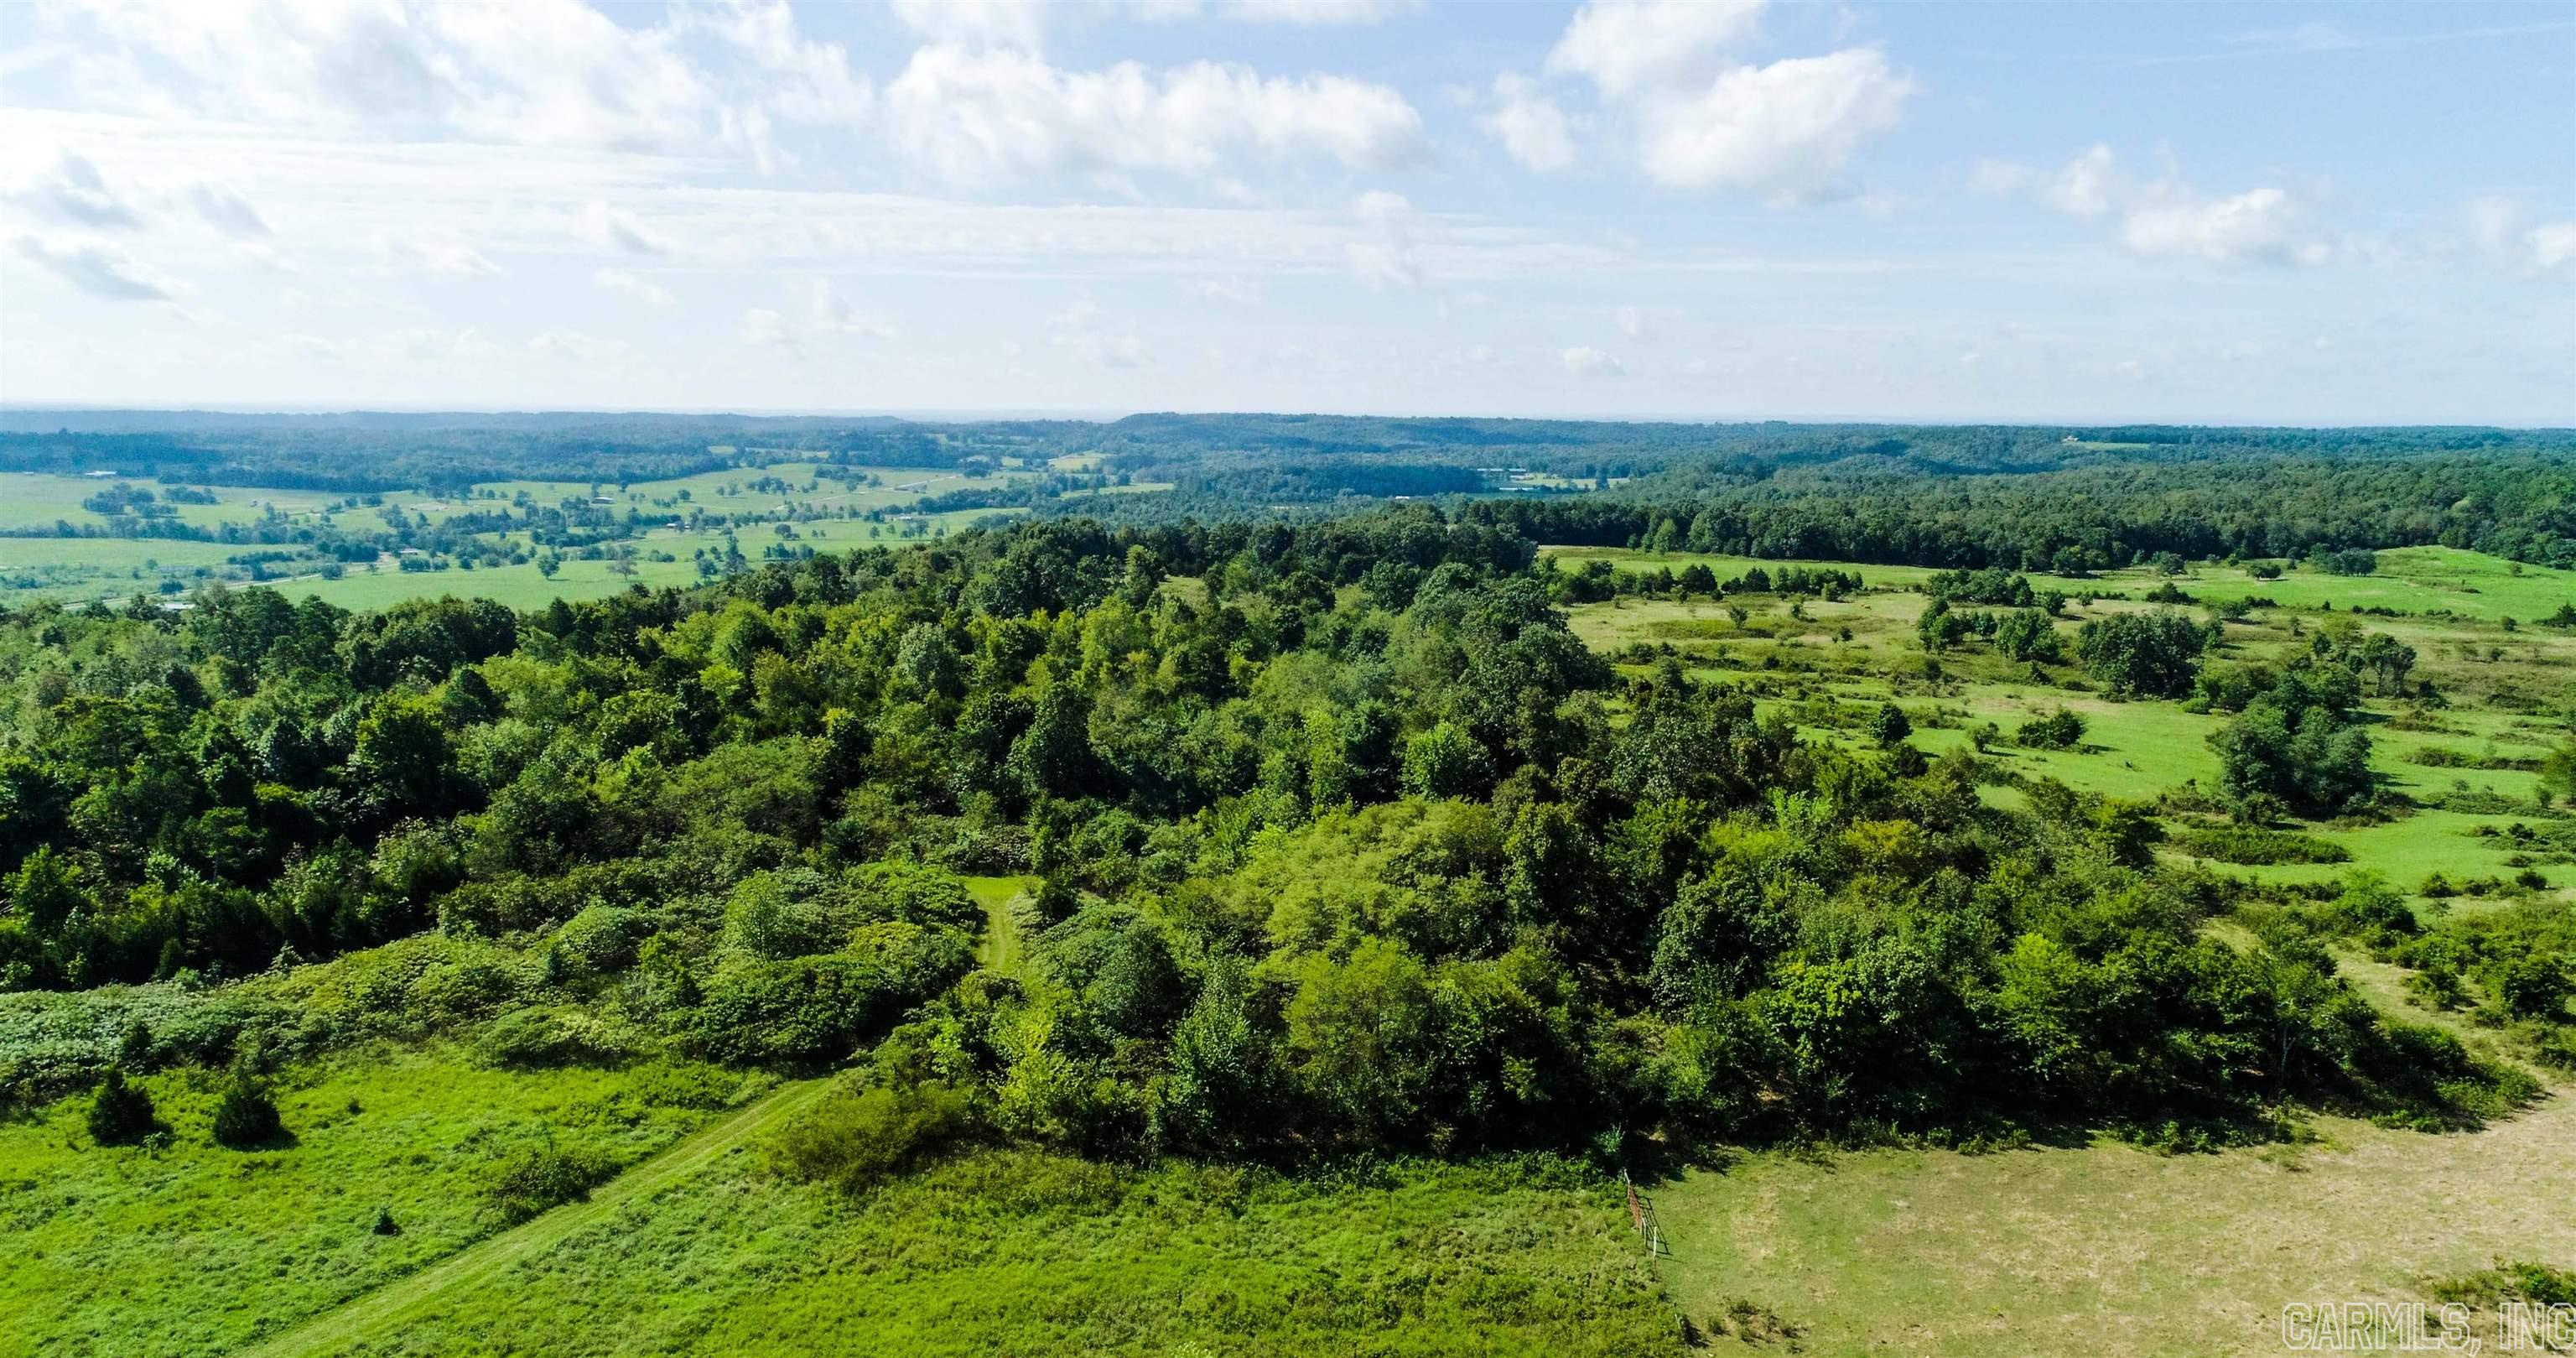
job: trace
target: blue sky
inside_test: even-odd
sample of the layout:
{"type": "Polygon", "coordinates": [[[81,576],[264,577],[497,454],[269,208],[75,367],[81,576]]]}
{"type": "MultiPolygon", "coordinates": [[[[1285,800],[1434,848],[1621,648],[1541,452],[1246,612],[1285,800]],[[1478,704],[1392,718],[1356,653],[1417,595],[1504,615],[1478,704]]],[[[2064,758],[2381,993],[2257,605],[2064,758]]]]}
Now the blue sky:
{"type": "Polygon", "coordinates": [[[2576,424],[2576,5],[1802,5],[1733,0],[1447,5],[1385,0],[891,0],[887,3],[431,4],[392,0],[44,1],[0,6],[0,401],[169,405],[964,411],[1242,409],[1695,417],[2576,424]]]}

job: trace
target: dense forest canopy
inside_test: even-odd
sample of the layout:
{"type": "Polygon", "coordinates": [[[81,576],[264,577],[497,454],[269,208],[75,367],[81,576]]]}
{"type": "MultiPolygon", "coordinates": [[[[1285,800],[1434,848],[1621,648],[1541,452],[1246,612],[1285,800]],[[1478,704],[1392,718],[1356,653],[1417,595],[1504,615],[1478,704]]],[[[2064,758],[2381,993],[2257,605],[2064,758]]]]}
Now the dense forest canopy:
{"type": "MultiPolygon", "coordinates": [[[[797,1065],[864,1057],[868,1080],[905,1136],[1004,1135],[1106,1155],[1288,1156],[1376,1148],[1441,1151],[1900,1132],[1961,1136],[2056,1126],[2242,1128],[2287,1099],[2443,1125],[2511,1104],[2531,1086],[2440,1031],[2386,1020],[2334,973],[2315,928],[2400,929],[2369,890],[2210,933],[2229,903],[2216,880],[2157,862],[2149,808],[2023,779],[2011,804],[1980,795],[1998,776],[1970,752],[1927,760],[1891,721],[1875,749],[1819,741],[1669,658],[1620,671],[1573,636],[1561,607],[1576,579],[1539,561],[1515,511],[1418,506],[1317,520],[1113,526],[1062,518],[925,545],[771,563],[719,584],[531,610],[439,598],[360,615],[258,589],[202,592],[191,609],[32,606],[1,617],[0,987],[65,989],[160,980],[196,996],[141,1039],[159,1059],[269,1058],[517,1013],[511,1049],[574,1060],[601,1015],[720,1062],[797,1065]],[[211,983],[393,943],[356,981],[320,967],[307,1004],[211,983]],[[1008,872],[1041,883],[1011,920],[984,917],[959,877],[1008,872]],[[1031,958],[1008,972],[977,966],[977,947],[1007,927],[1031,958]]],[[[105,1074],[95,1051],[67,1046],[0,1070],[12,1096],[74,1088],[105,1074]]],[[[2244,700],[2248,720],[2303,731],[2307,678],[2244,700]]],[[[1952,593],[2027,603],[2006,581],[1960,576],[1952,593]]],[[[818,1162],[879,1163],[883,1148],[811,1147],[818,1162]]],[[[1838,592],[1856,582],[1823,572],[1759,585],[1838,592]]]]}

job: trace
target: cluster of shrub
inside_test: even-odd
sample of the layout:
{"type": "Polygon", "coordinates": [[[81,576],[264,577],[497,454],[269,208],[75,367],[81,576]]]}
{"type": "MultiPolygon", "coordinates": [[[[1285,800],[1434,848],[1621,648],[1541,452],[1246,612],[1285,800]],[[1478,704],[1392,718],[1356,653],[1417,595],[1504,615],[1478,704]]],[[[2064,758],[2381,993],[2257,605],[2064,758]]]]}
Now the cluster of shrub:
{"type": "Polygon", "coordinates": [[[1572,571],[1564,571],[1553,557],[1543,559],[1553,600],[1565,604],[1595,603],[1622,596],[1686,599],[1695,596],[1715,599],[1738,595],[1776,595],[1839,600],[1864,588],[1861,575],[1835,568],[1785,565],[1774,568],[1755,566],[1722,582],[1706,562],[1691,562],[1677,572],[1668,565],[1659,565],[1650,571],[1624,571],[1603,559],[1587,560],[1572,571]]]}

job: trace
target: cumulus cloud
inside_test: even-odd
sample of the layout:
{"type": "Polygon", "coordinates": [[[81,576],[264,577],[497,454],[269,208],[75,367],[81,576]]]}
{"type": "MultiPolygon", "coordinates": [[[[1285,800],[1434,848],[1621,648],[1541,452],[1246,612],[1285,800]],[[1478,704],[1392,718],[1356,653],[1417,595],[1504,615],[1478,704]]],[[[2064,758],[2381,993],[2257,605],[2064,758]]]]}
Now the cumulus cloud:
{"type": "Polygon", "coordinates": [[[2471,201],[2461,212],[2465,225],[2463,233],[2470,252],[2487,265],[2515,274],[2540,273],[2576,277],[2576,221],[2535,223],[2526,204],[2506,196],[2486,196],[2471,201]]]}
{"type": "Polygon", "coordinates": [[[237,191],[218,185],[201,183],[190,187],[187,193],[188,201],[202,219],[226,235],[246,240],[273,235],[272,229],[261,213],[237,191]]]}
{"type": "Polygon", "coordinates": [[[1785,200],[1811,199],[1833,192],[1846,165],[1863,143],[1895,127],[1915,86],[1873,49],[1850,49],[1820,57],[1786,59],[1762,67],[1743,66],[1722,73],[1707,89],[1692,95],[1658,99],[1642,110],[1642,161],[1649,177],[1674,188],[1738,188],[1785,200]]]}
{"type": "Polygon", "coordinates": [[[19,254],[81,291],[98,298],[115,301],[169,300],[173,295],[171,286],[116,252],[100,246],[83,244],[58,245],[31,235],[21,235],[12,243],[19,254]]]}
{"type": "Polygon", "coordinates": [[[1595,347],[1576,346],[1563,349],[1558,356],[1566,371],[1578,377],[1595,378],[1624,376],[1624,366],[1612,355],[1595,347]]]}
{"type": "Polygon", "coordinates": [[[2543,269],[2565,272],[2576,266],[2576,220],[2543,224],[2526,232],[2526,239],[2531,249],[2534,262],[2543,269]]]}
{"type": "Polygon", "coordinates": [[[673,294],[665,288],[627,270],[602,266],[592,276],[595,284],[605,290],[622,295],[655,307],[668,307],[675,301],[673,294]]]}
{"type": "Polygon", "coordinates": [[[792,351],[797,348],[796,338],[783,314],[773,309],[753,308],[743,312],[739,327],[739,336],[742,343],[753,348],[773,348],[792,351]]]}
{"type": "Polygon", "coordinates": [[[1569,167],[1575,159],[1575,149],[1566,114],[1527,78],[1510,72],[1496,76],[1493,87],[1494,107],[1477,121],[1503,144],[1506,151],[1524,167],[1541,172],[1555,172],[1569,167]]]}
{"type": "Polygon", "coordinates": [[[10,199],[40,214],[66,224],[101,229],[135,229],[142,223],[132,206],[110,188],[94,163],[80,155],[65,150],[50,168],[9,192],[10,199]]]}
{"type": "Polygon", "coordinates": [[[2251,262],[2319,264],[2333,257],[2333,246],[2312,227],[2306,205],[2282,188],[2264,187],[2213,200],[2185,194],[2135,207],[2124,214],[2117,236],[2128,249],[2145,256],[2187,255],[2225,264],[2251,262]]]}
{"type": "Polygon", "coordinates": [[[1752,33],[1764,4],[1763,0],[1591,0],[1574,17],[1547,59],[1548,72],[1588,76],[1605,98],[1616,99],[1705,78],[1717,53],[1752,33]]]}
{"type": "Polygon", "coordinates": [[[1215,173],[1239,155],[1320,157],[1357,169],[1390,169],[1416,162],[1426,154],[1421,118],[1401,94],[1388,87],[1336,76],[1266,77],[1239,65],[1200,62],[1158,73],[1130,61],[1101,71],[1062,71],[1031,52],[936,44],[919,50],[885,92],[885,111],[892,143],[919,167],[955,183],[986,183],[1015,176],[1071,172],[1215,173]]]}
{"type": "Polygon", "coordinates": [[[1671,188],[1744,190],[1778,202],[1808,201],[1840,193],[1845,168],[1862,146],[1896,127],[1916,85],[1873,48],[1856,48],[1756,65],[1729,63],[1727,52],[1752,34],[1764,5],[1761,0],[1591,0],[1574,17],[1546,61],[1548,73],[1586,77],[1604,104],[1633,128],[1639,165],[1649,179],[1671,188]]]}
{"type": "Polygon", "coordinates": [[[1413,210],[1407,198],[1391,192],[1373,191],[1358,198],[1352,208],[1363,234],[1348,245],[1347,256],[1354,274],[1372,289],[1393,288],[1407,290],[1420,288],[1427,277],[1414,246],[1411,229],[1413,210]]]}
{"type": "Polygon", "coordinates": [[[1989,162],[1979,165],[1972,182],[1986,192],[2026,198],[2070,217],[2103,225],[2116,243],[2139,256],[2196,258],[2218,264],[2323,264],[2338,255],[2340,239],[2317,221],[2316,207],[2305,193],[2279,186],[2263,186],[2224,196],[2208,196],[2172,174],[2151,181],[2126,172],[2109,146],[2096,144],[2053,173],[2011,163],[1989,162]]]}

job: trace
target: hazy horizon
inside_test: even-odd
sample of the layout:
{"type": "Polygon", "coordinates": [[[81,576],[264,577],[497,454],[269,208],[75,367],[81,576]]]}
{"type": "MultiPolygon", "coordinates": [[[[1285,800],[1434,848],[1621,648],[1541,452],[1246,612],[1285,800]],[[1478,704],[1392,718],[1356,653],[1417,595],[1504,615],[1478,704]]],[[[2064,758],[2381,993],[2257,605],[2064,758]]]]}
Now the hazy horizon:
{"type": "Polygon", "coordinates": [[[1903,416],[1794,416],[1661,413],[1656,412],[1519,415],[1450,410],[1070,409],[1005,408],[953,410],[709,407],[394,406],[101,404],[0,401],[0,414],[222,415],[248,418],[389,415],[422,416],[564,416],[783,419],[889,419],[914,423],[995,423],[1021,421],[1108,423],[1143,416],[1476,420],[1705,425],[1779,424],[1908,427],[2001,427],[2066,428],[2153,427],[2226,429],[2490,428],[2542,432],[2576,429],[2576,423],[2367,421],[2298,423],[2146,418],[1918,418],[1903,416]]]}

